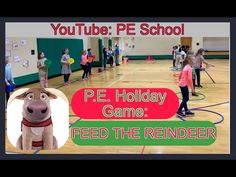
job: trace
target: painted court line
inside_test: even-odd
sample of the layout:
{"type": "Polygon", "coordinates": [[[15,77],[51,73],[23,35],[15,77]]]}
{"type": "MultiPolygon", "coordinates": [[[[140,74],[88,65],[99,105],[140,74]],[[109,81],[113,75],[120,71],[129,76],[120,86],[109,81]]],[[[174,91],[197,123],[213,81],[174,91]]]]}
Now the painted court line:
{"type": "Polygon", "coordinates": [[[141,154],[144,154],[145,146],[143,146],[141,150],[141,154]]]}
{"type": "Polygon", "coordinates": [[[33,154],[37,154],[41,151],[40,150],[41,149],[36,150],[33,154]]]}
{"type": "Polygon", "coordinates": [[[210,105],[199,107],[197,107],[194,109],[199,108],[197,109],[204,108],[205,108],[217,106],[229,103],[229,101],[225,101],[227,102],[223,102],[210,105]]]}

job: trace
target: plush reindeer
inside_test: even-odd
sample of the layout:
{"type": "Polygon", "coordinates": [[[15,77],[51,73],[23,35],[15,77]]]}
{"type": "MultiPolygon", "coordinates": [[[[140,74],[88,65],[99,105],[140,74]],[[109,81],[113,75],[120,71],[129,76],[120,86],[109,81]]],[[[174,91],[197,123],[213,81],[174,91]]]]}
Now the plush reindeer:
{"type": "Polygon", "coordinates": [[[16,95],[16,99],[23,99],[24,101],[23,109],[22,114],[23,118],[21,126],[22,131],[22,135],[18,139],[16,147],[25,150],[33,150],[42,149],[44,150],[57,149],[57,141],[53,134],[53,126],[51,116],[50,99],[48,98],[56,99],[57,96],[46,90],[42,88],[30,88],[25,92],[17,96],[16,95]]]}

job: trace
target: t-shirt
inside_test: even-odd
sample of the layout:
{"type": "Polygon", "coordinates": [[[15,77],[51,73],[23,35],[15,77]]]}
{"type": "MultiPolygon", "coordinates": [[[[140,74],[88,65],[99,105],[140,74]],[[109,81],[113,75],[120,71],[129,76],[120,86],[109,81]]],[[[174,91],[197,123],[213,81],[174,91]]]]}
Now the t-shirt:
{"type": "Polygon", "coordinates": [[[12,65],[9,63],[5,65],[5,81],[9,81],[14,82],[13,76],[12,73],[12,65]]]}
{"type": "Polygon", "coordinates": [[[87,56],[87,57],[91,57],[92,56],[92,52],[90,51],[88,51],[87,56]]]}
{"type": "Polygon", "coordinates": [[[202,65],[202,62],[206,61],[205,60],[203,56],[201,55],[196,55],[198,56],[194,57],[193,61],[194,65],[193,65],[195,69],[200,69],[202,65]]]}
{"type": "Polygon", "coordinates": [[[44,68],[45,64],[44,66],[45,58],[41,58],[43,59],[39,59],[37,62],[37,67],[42,66],[43,66],[43,68],[39,68],[39,73],[45,73],[47,70],[45,66],[44,68]]]}
{"type": "Polygon", "coordinates": [[[80,64],[85,65],[87,64],[87,55],[82,55],[81,59],[82,57],[82,59],[80,64]]]}
{"type": "Polygon", "coordinates": [[[119,55],[119,47],[116,47],[115,51],[115,55],[119,55]]]}
{"type": "Polygon", "coordinates": [[[183,69],[181,73],[180,72],[179,81],[179,85],[180,87],[191,86],[192,78],[192,67],[190,65],[186,65],[183,69]]]}
{"type": "Polygon", "coordinates": [[[112,52],[113,54],[112,50],[109,50],[107,53],[109,58],[112,57],[112,52]]]}
{"type": "Polygon", "coordinates": [[[185,57],[186,55],[186,53],[182,50],[180,54],[185,57]]]}

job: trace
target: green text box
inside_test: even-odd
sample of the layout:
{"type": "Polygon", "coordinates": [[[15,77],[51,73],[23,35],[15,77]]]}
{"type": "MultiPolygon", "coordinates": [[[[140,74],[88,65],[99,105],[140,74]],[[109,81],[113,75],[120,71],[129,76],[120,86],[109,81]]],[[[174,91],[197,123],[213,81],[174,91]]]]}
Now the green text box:
{"type": "Polygon", "coordinates": [[[212,122],[206,121],[78,121],[71,126],[70,133],[72,139],[75,144],[83,146],[136,146],[140,145],[153,146],[204,146],[210,145],[214,143],[216,139],[217,131],[215,126],[212,122]]]}

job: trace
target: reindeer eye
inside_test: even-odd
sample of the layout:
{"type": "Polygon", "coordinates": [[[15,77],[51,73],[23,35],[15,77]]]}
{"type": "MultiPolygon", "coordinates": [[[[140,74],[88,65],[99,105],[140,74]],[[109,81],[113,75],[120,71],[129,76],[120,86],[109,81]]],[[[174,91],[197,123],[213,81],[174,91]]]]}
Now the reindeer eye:
{"type": "Polygon", "coordinates": [[[30,100],[32,100],[34,97],[35,96],[31,93],[27,95],[27,99],[30,100]]]}
{"type": "Polygon", "coordinates": [[[44,93],[41,93],[40,96],[41,100],[47,100],[48,99],[48,95],[44,93]]]}

